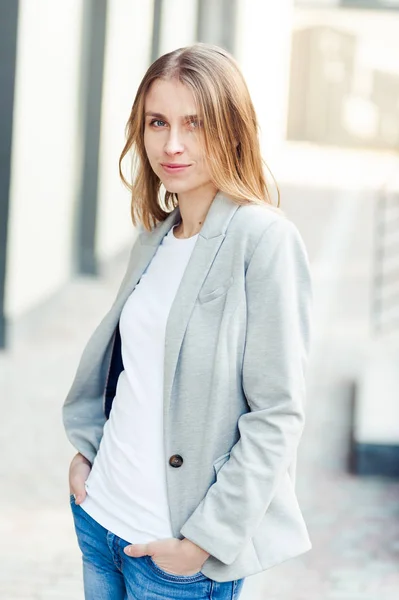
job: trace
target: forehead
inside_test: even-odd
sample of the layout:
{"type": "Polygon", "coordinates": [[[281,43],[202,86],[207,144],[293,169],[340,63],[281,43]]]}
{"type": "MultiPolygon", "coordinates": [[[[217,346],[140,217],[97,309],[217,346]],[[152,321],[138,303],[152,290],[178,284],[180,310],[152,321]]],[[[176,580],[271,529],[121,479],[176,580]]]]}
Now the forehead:
{"type": "Polygon", "coordinates": [[[151,111],[161,113],[170,116],[183,116],[189,114],[194,114],[196,111],[196,104],[194,94],[187,86],[175,79],[171,80],[157,80],[153,82],[145,98],[145,111],[151,111]]]}

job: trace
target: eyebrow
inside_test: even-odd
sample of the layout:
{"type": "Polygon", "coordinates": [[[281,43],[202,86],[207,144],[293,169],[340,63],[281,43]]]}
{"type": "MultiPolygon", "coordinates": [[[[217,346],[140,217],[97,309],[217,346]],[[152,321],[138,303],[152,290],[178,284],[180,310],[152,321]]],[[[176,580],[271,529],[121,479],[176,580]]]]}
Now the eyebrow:
{"type": "MultiPolygon", "coordinates": [[[[161,113],[154,112],[150,111],[146,111],[148,112],[145,112],[145,117],[149,116],[164,120],[167,120],[167,117],[161,113]]],[[[197,114],[194,114],[190,115],[184,115],[182,118],[186,120],[197,119],[199,118],[197,114]]]]}

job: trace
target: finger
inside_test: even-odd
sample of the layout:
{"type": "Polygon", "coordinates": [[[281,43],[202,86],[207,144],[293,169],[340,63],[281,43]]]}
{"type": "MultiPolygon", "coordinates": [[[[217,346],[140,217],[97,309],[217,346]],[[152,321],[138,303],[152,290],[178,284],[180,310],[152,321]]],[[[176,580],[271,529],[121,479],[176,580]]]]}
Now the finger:
{"type": "Polygon", "coordinates": [[[135,544],[124,547],[124,552],[130,556],[136,557],[140,557],[151,554],[150,553],[149,547],[148,549],[149,544],[135,544]]]}

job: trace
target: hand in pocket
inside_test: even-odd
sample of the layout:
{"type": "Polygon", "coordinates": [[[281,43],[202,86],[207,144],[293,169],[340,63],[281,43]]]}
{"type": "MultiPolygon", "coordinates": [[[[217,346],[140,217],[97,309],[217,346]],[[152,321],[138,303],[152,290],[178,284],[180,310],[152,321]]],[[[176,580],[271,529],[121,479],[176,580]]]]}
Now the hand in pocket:
{"type": "Polygon", "coordinates": [[[69,470],[69,484],[70,494],[75,494],[75,503],[80,504],[83,502],[86,496],[85,483],[91,471],[91,463],[81,454],[79,453],[72,459],[69,470]]]}

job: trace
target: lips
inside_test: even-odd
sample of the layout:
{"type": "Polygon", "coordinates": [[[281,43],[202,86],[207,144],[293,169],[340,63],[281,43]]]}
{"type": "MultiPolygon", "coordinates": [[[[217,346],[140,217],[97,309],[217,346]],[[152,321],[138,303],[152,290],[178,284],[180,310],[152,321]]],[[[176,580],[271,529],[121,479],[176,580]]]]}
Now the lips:
{"type": "Polygon", "coordinates": [[[163,167],[164,166],[172,168],[178,168],[190,166],[189,164],[185,164],[171,163],[161,163],[163,167]]]}
{"type": "Polygon", "coordinates": [[[185,171],[185,170],[191,166],[192,165],[186,164],[179,164],[161,163],[162,168],[168,173],[177,173],[185,171]]]}

